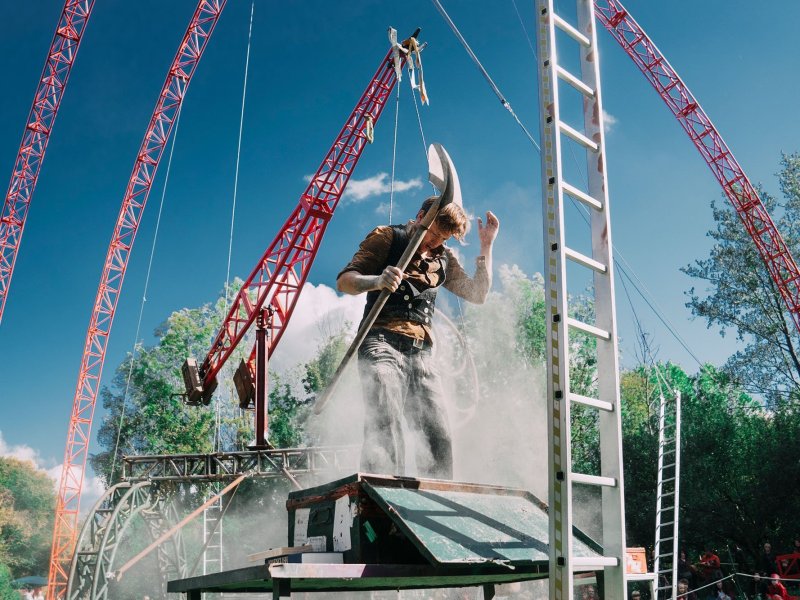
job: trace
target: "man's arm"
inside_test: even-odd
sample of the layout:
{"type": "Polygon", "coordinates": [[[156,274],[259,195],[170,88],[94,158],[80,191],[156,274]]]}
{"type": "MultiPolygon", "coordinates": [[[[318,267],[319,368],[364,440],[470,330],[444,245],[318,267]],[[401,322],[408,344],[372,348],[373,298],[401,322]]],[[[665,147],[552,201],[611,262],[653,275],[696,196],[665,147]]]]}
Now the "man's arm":
{"type": "Polygon", "coordinates": [[[355,271],[344,271],[337,279],[337,288],[340,292],[352,295],[357,295],[369,291],[386,289],[393,293],[397,289],[403,278],[403,273],[397,266],[387,266],[380,275],[364,275],[355,271]]]}
{"type": "Polygon", "coordinates": [[[492,248],[499,229],[499,221],[493,213],[486,211],[486,223],[478,217],[478,230],[481,254],[476,261],[475,276],[470,278],[452,254],[444,287],[453,293],[471,303],[480,304],[484,303],[491,287],[492,273],[492,248]]]}
{"type": "Polygon", "coordinates": [[[481,254],[484,258],[486,267],[489,274],[492,274],[492,251],[493,243],[499,230],[499,220],[491,211],[487,211],[486,216],[486,224],[479,216],[478,221],[478,230],[481,254]]]}

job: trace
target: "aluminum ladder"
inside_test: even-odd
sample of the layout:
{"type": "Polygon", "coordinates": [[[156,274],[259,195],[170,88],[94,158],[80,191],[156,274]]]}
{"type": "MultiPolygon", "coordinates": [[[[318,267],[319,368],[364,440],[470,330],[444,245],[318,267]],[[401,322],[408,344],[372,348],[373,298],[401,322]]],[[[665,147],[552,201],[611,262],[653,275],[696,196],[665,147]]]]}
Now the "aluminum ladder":
{"type": "Polygon", "coordinates": [[[654,571],[657,577],[657,585],[656,594],[659,599],[676,599],[677,593],[679,540],[678,536],[679,506],[681,415],[681,397],[680,392],[666,396],[661,393],[659,407],[659,438],[656,517],[654,559],[654,571]]]}
{"type": "MultiPolygon", "coordinates": [[[[222,523],[221,521],[223,512],[222,495],[217,500],[207,507],[203,512],[203,534],[204,548],[202,561],[203,565],[203,575],[206,575],[219,572],[223,570],[222,543],[223,545],[222,532],[222,523]]],[[[209,493],[219,493],[219,486],[215,485],[213,490],[209,493]]]]}
{"type": "Polygon", "coordinates": [[[547,397],[550,420],[549,444],[550,600],[573,600],[575,572],[604,570],[605,598],[619,600],[625,599],[624,488],[623,484],[617,336],[612,254],[597,40],[592,0],[576,0],[576,27],[554,12],[553,0],[537,0],[537,35],[541,125],[543,209],[547,346],[547,397]],[[571,532],[573,524],[572,488],[575,483],[600,487],[602,495],[602,535],[603,557],[575,557],[571,532]],[[573,402],[598,410],[600,476],[572,472],[570,409],[573,402]],[[570,392],[569,372],[570,335],[575,330],[596,338],[597,398],[591,398],[570,392]],[[595,319],[593,324],[573,319],[568,305],[567,268],[568,260],[592,271],[595,319]],[[567,194],[590,212],[591,257],[582,254],[565,245],[564,201],[567,194]],[[565,181],[562,175],[562,146],[565,136],[584,150],[588,175],[586,184],[565,181]],[[583,123],[579,130],[562,121],[559,100],[559,84],[569,85],[583,96],[583,123]],[[556,49],[556,29],[570,37],[562,42],[579,45],[569,49],[580,56],[580,73],[574,74],[560,66],[556,49]]]}

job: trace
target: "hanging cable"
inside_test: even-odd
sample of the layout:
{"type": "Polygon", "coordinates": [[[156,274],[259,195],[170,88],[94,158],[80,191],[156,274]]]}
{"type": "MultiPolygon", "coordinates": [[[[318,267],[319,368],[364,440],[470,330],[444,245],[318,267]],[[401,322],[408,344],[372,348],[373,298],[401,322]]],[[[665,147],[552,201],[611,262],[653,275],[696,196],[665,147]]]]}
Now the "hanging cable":
{"type": "Polygon", "coordinates": [[[511,0],[513,6],[523,31],[528,44],[533,55],[536,61],[538,62],[538,56],[534,48],[530,38],[524,24],[523,20],[516,4],[515,0],[511,0]]]}
{"type": "MultiPolygon", "coordinates": [[[[252,41],[252,34],[254,15],[254,0],[252,1],[250,14],[244,73],[240,120],[237,144],[237,151],[235,167],[234,184],[230,225],[229,241],[224,294],[224,306],[222,314],[223,319],[229,308],[230,296],[230,276],[232,256],[232,246],[233,242],[240,167],[241,149],[243,134],[243,127],[249,68],[249,64],[252,41]]],[[[216,407],[214,441],[214,449],[218,452],[221,442],[221,402],[217,402],[216,407]]]]}
{"type": "Polygon", "coordinates": [[[400,92],[401,86],[397,84],[396,89],[395,118],[395,122],[393,148],[391,173],[390,192],[389,215],[389,223],[392,224],[394,190],[395,186],[395,178],[396,156],[398,131],[400,92]]]}
{"type": "Polygon", "coordinates": [[[438,0],[431,0],[439,12],[448,24],[477,67],[500,101],[502,106],[510,113],[535,148],[540,151],[539,145],[532,136],[516,114],[511,105],[505,98],[499,89],[468,44],[465,39],[438,0]]]}
{"type": "Polygon", "coordinates": [[[139,337],[152,269],[160,225],[171,168],[172,160],[179,127],[181,111],[179,106],[177,113],[170,150],[155,228],[148,264],[133,346],[120,415],[118,422],[118,429],[112,458],[112,462],[108,484],[112,485],[122,429],[132,376],[136,358],[139,337]]]}
{"type": "Polygon", "coordinates": [[[248,76],[254,9],[254,0],[251,7],[244,76],[238,140],[234,182],[228,254],[225,289],[225,313],[227,313],[229,297],[230,273],[234,227],[239,175],[240,166],[241,146],[243,134],[243,124],[245,107],[248,76]]]}

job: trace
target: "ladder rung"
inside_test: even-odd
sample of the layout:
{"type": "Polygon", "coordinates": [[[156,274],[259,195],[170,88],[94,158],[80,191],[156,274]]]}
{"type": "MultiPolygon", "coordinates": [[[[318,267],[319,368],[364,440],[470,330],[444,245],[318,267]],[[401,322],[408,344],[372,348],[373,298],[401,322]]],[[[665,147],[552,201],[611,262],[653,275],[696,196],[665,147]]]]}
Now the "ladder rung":
{"type": "Polygon", "coordinates": [[[558,77],[586,96],[593,97],[594,95],[594,90],[578,78],[560,66],[556,66],[556,73],[558,77]]]}
{"type": "Polygon", "coordinates": [[[607,331],[587,324],[572,318],[568,318],[566,323],[570,326],[590,334],[607,341],[611,339],[611,334],[607,331]]]}
{"type": "Polygon", "coordinates": [[[675,467],[675,463],[669,463],[671,464],[664,465],[662,466],[662,470],[666,470],[666,469],[675,467]]]}
{"type": "Polygon", "coordinates": [[[602,203],[586,193],[565,182],[561,181],[561,185],[562,191],[589,206],[599,211],[603,208],[602,203]]]}
{"type": "Polygon", "coordinates": [[[591,570],[595,568],[600,569],[609,566],[616,566],[619,564],[619,560],[615,557],[606,557],[602,556],[586,557],[573,556],[571,560],[573,567],[578,567],[587,568],[587,570],[591,570]]]}
{"type": "Polygon", "coordinates": [[[616,487],[616,478],[598,476],[576,473],[571,473],[571,479],[573,483],[577,483],[589,485],[613,487],[616,487]]]}
{"type": "Polygon", "coordinates": [[[598,144],[583,134],[573,128],[562,121],[560,121],[558,125],[562,133],[569,137],[582,146],[596,152],[599,148],[598,144]]]}
{"type": "Polygon", "coordinates": [[[564,252],[567,258],[575,262],[600,273],[604,274],[608,272],[608,269],[606,265],[568,247],[564,247],[564,252]]]}
{"type": "Polygon", "coordinates": [[[675,477],[671,477],[662,480],[662,483],[666,483],[668,482],[675,481],[676,478],[675,477]]]}
{"type": "Polygon", "coordinates": [[[591,46],[591,42],[589,38],[583,34],[570,24],[556,14],[552,14],[554,24],[580,44],[587,48],[591,46]]]}
{"type": "Polygon", "coordinates": [[[570,401],[604,410],[611,412],[613,411],[613,404],[609,402],[580,395],[572,393],[569,394],[570,401]]]}
{"type": "MultiPolygon", "coordinates": [[[[662,527],[674,524],[674,521],[670,522],[665,522],[660,524],[662,527]]],[[[663,554],[660,556],[664,556],[668,554],[663,554]]],[[[670,553],[669,555],[671,555],[670,553]]]]}

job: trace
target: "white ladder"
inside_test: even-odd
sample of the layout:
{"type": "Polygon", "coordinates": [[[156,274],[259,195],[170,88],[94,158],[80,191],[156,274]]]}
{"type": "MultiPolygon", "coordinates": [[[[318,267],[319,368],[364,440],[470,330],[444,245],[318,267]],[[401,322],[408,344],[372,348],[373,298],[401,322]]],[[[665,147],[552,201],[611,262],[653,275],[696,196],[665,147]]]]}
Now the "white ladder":
{"type": "Polygon", "coordinates": [[[573,600],[574,572],[604,570],[605,598],[619,600],[625,599],[625,562],[624,509],[617,339],[612,254],[597,40],[592,0],[577,0],[577,26],[573,26],[553,12],[553,0],[537,0],[537,31],[541,117],[543,209],[546,272],[548,405],[551,427],[549,439],[550,593],[551,600],[573,600]],[[580,557],[573,554],[572,483],[600,486],[602,491],[602,557],[580,557]],[[600,476],[572,472],[570,408],[573,402],[598,410],[600,476]],[[569,336],[575,330],[596,338],[597,398],[592,398],[571,393],[569,374],[569,336]],[[595,324],[586,323],[570,317],[567,289],[567,260],[593,271],[595,324]],[[590,211],[592,257],[565,246],[564,201],[566,193],[590,211]],[[584,148],[589,184],[585,190],[575,182],[564,181],[562,175],[562,135],[584,148]],[[559,80],[583,94],[583,123],[580,131],[562,121],[559,105],[559,80]],[[581,72],[574,75],[559,65],[556,49],[557,27],[579,45],[581,72]]]}
{"type": "MultiPolygon", "coordinates": [[[[203,561],[203,575],[215,573],[219,572],[223,570],[222,543],[222,522],[221,522],[223,510],[221,495],[216,500],[203,511],[203,534],[204,548],[202,563],[203,561]]],[[[217,484],[209,493],[219,493],[219,487],[217,484]]]]}
{"type": "Polygon", "coordinates": [[[679,542],[678,537],[680,464],[681,414],[681,392],[675,392],[674,396],[661,394],[659,408],[659,441],[654,569],[657,578],[657,599],[673,599],[677,598],[677,581],[679,542]]]}

